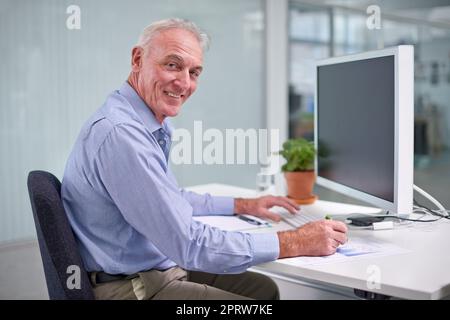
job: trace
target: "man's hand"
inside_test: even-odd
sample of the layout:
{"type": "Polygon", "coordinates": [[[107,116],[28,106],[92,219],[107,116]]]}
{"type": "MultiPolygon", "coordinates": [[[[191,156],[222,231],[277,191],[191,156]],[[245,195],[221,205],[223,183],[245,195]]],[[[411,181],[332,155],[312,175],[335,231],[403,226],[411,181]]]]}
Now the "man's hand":
{"type": "Polygon", "coordinates": [[[259,198],[249,199],[236,198],[234,202],[234,212],[237,214],[248,214],[262,218],[267,218],[278,222],[281,218],[279,215],[268,210],[274,206],[279,206],[284,208],[292,214],[294,214],[299,210],[299,206],[295,202],[290,199],[286,197],[278,196],[264,196],[259,198]]]}
{"type": "Polygon", "coordinates": [[[347,227],[343,222],[327,220],[322,220],[320,221],[310,222],[294,230],[278,232],[280,247],[280,251],[279,258],[284,258],[298,256],[321,256],[330,255],[336,252],[337,247],[342,244],[346,243],[347,239],[347,227]]]}

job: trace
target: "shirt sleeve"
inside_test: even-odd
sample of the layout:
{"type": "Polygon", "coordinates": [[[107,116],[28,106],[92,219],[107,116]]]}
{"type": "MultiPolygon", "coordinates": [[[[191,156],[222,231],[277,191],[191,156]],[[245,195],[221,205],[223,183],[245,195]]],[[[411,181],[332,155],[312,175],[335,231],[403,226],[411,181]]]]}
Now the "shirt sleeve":
{"type": "Polygon", "coordinates": [[[220,196],[212,196],[208,193],[202,194],[198,194],[194,192],[188,191],[182,188],[180,191],[184,199],[189,202],[193,209],[193,216],[208,215],[234,215],[234,198],[230,197],[220,196]]]}
{"type": "MultiPolygon", "coordinates": [[[[239,232],[228,232],[201,223],[192,219],[194,209],[182,191],[166,177],[165,161],[157,151],[159,147],[144,129],[130,124],[122,124],[115,126],[99,149],[94,161],[96,175],[127,222],[136,230],[155,245],[163,254],[183,268],[190,270],[199,270],[212,273],[239,273],[256,264],[275,260],[279,254],[279,243],[276,233],[251,234],[239,232]]],[[[221,199],[215,200],[211,197],[206,196],[201,199],[190,193],[189,199],[199,198],[200,206],[210,212],[217,210],[230,210],[225,205],[221,208],[221,199]]]]}

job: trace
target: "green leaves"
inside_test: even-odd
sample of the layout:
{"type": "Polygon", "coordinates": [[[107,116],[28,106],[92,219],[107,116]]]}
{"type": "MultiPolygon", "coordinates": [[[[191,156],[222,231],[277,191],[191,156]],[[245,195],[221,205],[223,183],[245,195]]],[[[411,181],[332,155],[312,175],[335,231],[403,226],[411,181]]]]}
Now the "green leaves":
{"type": "Polygon", "coordinates": [[[313,142],[308,141],[302,138],[298,139],[290,139],[283,143],[283,149],[279,153],[286,159],[287,163],[282,166],[282,171],[288,172],[314,170],[314,163],[316,152],[313,142]]]}

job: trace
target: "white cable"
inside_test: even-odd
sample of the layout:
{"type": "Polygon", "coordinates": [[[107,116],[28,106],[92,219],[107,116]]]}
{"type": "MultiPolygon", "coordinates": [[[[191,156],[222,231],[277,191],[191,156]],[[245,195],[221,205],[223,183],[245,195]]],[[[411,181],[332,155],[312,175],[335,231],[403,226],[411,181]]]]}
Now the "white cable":
{"type": "Polygon", "coordinates": [[[413,184],[413,189],[424,196],[425,197],[431,202],[436,205],[436,206],[440,209],[438,210],[443,212],[441,213],[443,216],[447,216],[449,215],[447,211],[436,199],[419,187],[417,185],[413,184]]]}

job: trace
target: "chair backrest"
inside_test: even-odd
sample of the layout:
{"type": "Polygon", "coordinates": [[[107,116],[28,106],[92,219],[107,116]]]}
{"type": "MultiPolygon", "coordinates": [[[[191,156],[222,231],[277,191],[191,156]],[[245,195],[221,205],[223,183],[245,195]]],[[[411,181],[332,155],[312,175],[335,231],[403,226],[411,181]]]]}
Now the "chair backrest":
{"type": "Polygon", "coordinates": [[[55,176],[48,172],[42,171],[31,171],[28,177],[28,188],[39,244],[49,296],[51,300],[60,299],[94,299],[94,294],[80,256],[75,238],[63,206],[61,199],[61,183],[55,176]]]}

